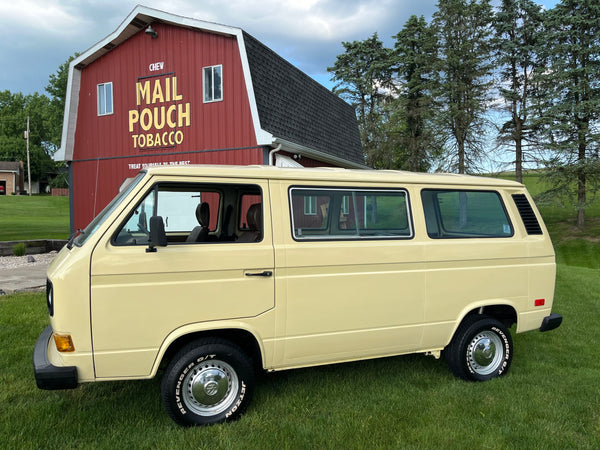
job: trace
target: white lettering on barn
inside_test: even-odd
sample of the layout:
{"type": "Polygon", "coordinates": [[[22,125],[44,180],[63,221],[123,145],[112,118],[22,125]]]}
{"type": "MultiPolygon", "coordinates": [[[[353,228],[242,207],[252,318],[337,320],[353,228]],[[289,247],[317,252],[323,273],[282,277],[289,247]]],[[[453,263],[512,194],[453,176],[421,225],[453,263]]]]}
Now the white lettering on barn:
{"type": "Polygon", "coordinates": [[[149,64],[149,70],[152,71],[158,71],[163,70],[164,66],[164,62],[157,62],[149,64]]]}

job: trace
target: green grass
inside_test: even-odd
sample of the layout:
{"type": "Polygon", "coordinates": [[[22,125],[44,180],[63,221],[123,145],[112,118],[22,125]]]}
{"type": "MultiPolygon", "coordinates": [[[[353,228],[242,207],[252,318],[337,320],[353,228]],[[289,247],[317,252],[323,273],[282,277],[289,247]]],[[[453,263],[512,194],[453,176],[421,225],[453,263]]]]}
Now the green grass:
{"type": "Polygon", "coordinates": [[[69,237],[69,197],[33,196],[0,196],[0,241],[40,239],[65,239],[69,237]]]}
{"type": "Polygon", "coordinates": [[[546,333],[532,332],[514,335],[515,352],[512,367],[505,377],[485,383],[470,383],[453,378],[443,361],[421,355],[414,355],[298,370],[265,375],[259,379],[254,399],[245,415],[236,423],[184,430],[176,426],[163,410],[160,400],[160,380],[92,383],[67,391],[44,391],[36,389],[31,362],[33,346],[37,337],[48,322],[43,294],[23,294],[0,297],[0,412],[0,440],[3,448],[257,448],[264,449],[361,448],[520,448],[600,448],[600,363],[595,335],[600,309],[600,270],[559,265],[554,311],[564,314],[564,323],[560,328],[546,333]]]}

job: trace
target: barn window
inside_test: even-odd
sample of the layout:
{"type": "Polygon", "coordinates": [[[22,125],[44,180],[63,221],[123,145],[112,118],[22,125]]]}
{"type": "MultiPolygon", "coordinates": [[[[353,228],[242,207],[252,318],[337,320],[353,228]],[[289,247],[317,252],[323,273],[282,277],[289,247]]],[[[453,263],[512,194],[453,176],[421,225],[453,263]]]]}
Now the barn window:
{"type": "Polygon", "coordinates": [[[97,106],[98,116],[101,116],[113,114],[113,86],[112,82],[97,84],[97,106]]]}
{"type": "Polygon", "coordinates": [[[203,67],[203,78],[204,102],[206,103],[219,101],[223,101],[223,90],[222,69],[222,65],[203,67]]]}
{"type": "Polygon", "coordinates": [[[315,196],[310,196],[310,195],[304,197],[304,214],[307,215],[316,215],[317,213],[317,197],[315,196]]]}

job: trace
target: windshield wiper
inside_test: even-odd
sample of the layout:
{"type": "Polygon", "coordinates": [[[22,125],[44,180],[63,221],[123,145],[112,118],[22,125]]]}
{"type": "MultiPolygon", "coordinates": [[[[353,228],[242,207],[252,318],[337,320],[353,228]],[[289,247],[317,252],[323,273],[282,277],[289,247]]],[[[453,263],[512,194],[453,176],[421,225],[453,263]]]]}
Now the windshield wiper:
{"type": "Polygon", "coordinates": [[[81,229],[77,229],[74,233],[72,233],[68,240],[67,244],[67,248],[70,250],[72,249],[74,242],[74,241],[79,235],[84,233],[85,232],[81,229]]]}

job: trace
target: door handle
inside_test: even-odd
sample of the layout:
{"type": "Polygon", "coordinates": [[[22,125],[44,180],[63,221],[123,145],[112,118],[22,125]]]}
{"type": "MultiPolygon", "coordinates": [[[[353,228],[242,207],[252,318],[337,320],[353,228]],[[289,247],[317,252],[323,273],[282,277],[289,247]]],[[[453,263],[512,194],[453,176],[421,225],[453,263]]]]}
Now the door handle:
{"type": "Polygon", "coordinates": [[[269,277],[273,275],[273,272],[271,271],[265,271],[256,273],[247,272],[246,271],[245,276],[254,277],[269,277]]]}

